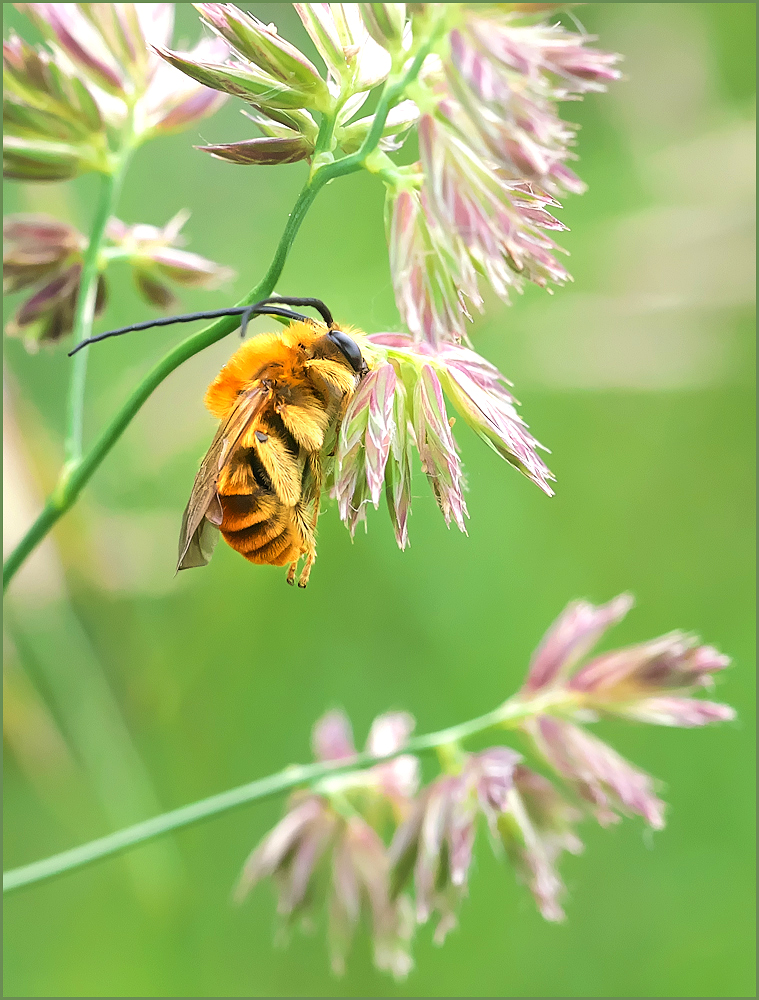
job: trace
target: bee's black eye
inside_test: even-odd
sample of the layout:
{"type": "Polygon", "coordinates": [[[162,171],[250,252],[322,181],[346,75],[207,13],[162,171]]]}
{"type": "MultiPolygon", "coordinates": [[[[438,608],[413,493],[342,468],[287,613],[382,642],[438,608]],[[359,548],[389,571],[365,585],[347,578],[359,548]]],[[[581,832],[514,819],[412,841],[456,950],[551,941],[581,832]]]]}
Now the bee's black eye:
{"type": "Polygon", "coordinates": [[[337,346],[349,362],[356,373],[362,372],[364,368],[364,362],[359,348],[355,341],[342,331],[335,329],[331,329],[328,334],[333,343],[337,346]]]}

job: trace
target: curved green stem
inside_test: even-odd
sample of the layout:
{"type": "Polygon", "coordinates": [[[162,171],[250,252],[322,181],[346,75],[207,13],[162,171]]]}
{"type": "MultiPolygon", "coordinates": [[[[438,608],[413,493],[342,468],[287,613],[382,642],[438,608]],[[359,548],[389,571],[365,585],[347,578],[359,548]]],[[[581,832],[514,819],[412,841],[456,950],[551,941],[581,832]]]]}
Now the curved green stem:
{"type": "Polygon", "coordinates": [[[302,785],[311,785],[318,793],[320,781],[368,767],[404,754],[431,752],[493,729],[514,727],[524,719],[558,706],[568,698],[567,691],[558,690],[527,700],[511,699],[497,709],[479,717],[443,730],[412,738],[401,748],[380,758],[364,751],[348,761],[328,762],[291,766],[277,773],[157,816],[48,858],[9,871],[3,875],[3,892],[11,891],[81,867],[176,830],[218,815],[248,803],[261,800],[302,785]]]}
{"type": "MultiPolygon", "coordinates": [[[[39,516],[5,562],[3,568],[3,591],[29,555],[55,524],[73,505],[82,489],[141,407],[161,382],[183,362],[229,334],[239,325],[239,320],[230,317],[218,320],[189,337],[174,348],[150,371],[85,456],[67,464],[57,485],[39,516]]],[[[388,79],[377,107],[372,125],[360,149],[356,152],[336,161],[323,164],[310,176],[300,194],[290,215],[267,273],[254,289],[235,305],[243,306],[271,295],[284,267],[288,254],[302,221],[319,190],[334,178],[354,172],[362,168],[366,159],[378,146],[389,110],[416,76],[437,38],[433,35],[417,54],[408,69],[399,79],[388,79]]],[[[334,128],[335,118],[329,118],[320,132],[320,148],[326,149],[329,144],[328,130],[334,128]]]]}
{"type": "MultiPolygon", "coordinates": [[[[117,201],[131,155],[131,149],[127,145],[113,173],[102,175],[100,193],[83,261],[73,326],[74,339],[77,344],[91,335],[95,314],[99,276],[98,260],[108,220],[117,201]]],[[[83,436],[83,415],[88,354],[89,349],[85,348],[76,354],[73,360],[67,408],[67,430],[65,442],[65,456],[64,477],[67,469],[81,461],[83,436]]]]}

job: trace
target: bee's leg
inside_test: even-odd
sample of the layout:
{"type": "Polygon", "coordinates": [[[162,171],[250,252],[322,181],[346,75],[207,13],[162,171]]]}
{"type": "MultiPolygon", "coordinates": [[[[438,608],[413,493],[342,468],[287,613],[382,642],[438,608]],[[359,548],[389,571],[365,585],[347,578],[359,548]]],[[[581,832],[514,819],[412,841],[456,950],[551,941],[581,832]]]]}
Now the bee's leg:
{"type": "MultiPolygon", "coordinates": [[[[305,556],[305,562],[298,581],[298,587],[305,588],[308,582],[311,570],[316,558],[315,533],[320,507],[322,480],[322,469],[319,453],[308,453],[307,462],[307,470],[309,477],[308,487],[299,503],[293,509],[293,519],[302,544],[301,555],[305,556]]],[[[293,582],[297,566],[297,561],[291,565],[288,575],[288,582],[293,582]]]]}
{"type": "Polygon", "coordinates": [[[297,585],[301,588],[305,588],[307,586],[311,570],[316,558],[316,546],[312,543],[309,550],[306,555],[306,560],[297,585]]]}
{"type": "Polygon", "coordinates": [[[298,563],[301,557],[305,556],[306,560],[297,585],[302,588],[307,584],[311,569],[316,557],[316,549],[314,537],[314,528],[315,514],[309,508],[309,503],[303,499],[293,508],[292,515],[294,524],[301,543],[301,549],[298,559],[294,560],[290,566],[288,572],[287,583],[294,584],[298,563]]]}
{"type": "Polygon", "coordinates": [[[289,509],[291,550],[298,553],[289,565],[286,579],[289,585],[294,586],[300,559],[305,557],[306,561],[297,584],[303,588],[307,584],[311,568],[316,558],[315,535],[316,520],[319,512],[319,501],[322,478],[321,471],[321,464],[318,453],[305,453],[306,466],[303,476],[301,498],[289,509]]]}

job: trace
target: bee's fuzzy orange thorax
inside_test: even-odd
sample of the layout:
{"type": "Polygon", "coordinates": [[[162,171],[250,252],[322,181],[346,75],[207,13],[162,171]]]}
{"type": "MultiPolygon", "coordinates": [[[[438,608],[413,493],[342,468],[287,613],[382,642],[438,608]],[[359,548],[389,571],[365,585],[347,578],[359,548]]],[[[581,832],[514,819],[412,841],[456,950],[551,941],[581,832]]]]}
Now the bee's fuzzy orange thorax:
{"type": "Polygon", "coordinates": [[[308,322],[296,321],[281,331],[261,334],[244,343],[227,362],[207,390],[204,401],[207,408],[217,419],[224,419],[237,400],[238,395],[248,384],[261,375],[265,368],[279,366],[277,372],[280,377],[293,378],[296,374],[295,368],[300,368],[298,354],[292,349],[301,343],[307,349],[318,339],[324,335],[325,329],[308,322]]]}

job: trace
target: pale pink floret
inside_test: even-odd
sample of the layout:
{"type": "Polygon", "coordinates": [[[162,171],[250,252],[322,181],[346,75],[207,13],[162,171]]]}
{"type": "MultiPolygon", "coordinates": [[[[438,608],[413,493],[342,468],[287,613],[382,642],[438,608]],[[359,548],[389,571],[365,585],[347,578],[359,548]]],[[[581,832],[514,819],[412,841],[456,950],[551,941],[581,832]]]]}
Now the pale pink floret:
{"type": "Polygon", "coordinates": [[[518,765],[514,771],[513,787],[508,794],[505,811],[512,822],[503,822],[498,826],[497,831],[517,874],[527,885],[534,897],[542,916],[549,921],[562,921],[565,915],[560,902],[566,890],[557,870],[557,861],[564,850],[574,855],[581,853],[584,847],[572,828],[582,818],[581,813],[567,802],[547,779],[523,765],[518,765]]]}
{"type": "Polygon", "coordinates": [[[652,697],[633,702],[621,708],[616,709],[614,713],[636,721],[653,724],[686,728],[700,727],[716,722],[731,721],[736,718],[736,713],[732,706],[694,698],[668,697],[652,697]]]}
{"type": "Polygon", "coordinates": [[[506,747],[495,747],[477,754],[467,755],[459,774],[442,776],[423,790],[407,819],[396,831],[389,852],[392,864],[400,871],[413,867],[417,921],[424,924],[435,911],[440,915],[434,938],[439,945],[457,922],[456,912],[467,891],[467,883],[479,815],[484,814],[493,828],[497,822],[496,816],[506,808],[514,770],[521,755],[506,747]]]}
{"type": "MultiPolygon", "coordinates": [[[[262,878],[273,877],[278,891],[278,914],[289,920],[308,916],[319,902],[326,901],[332,966],[338,975],[345,971],[345,958],[363,908],[371,914],[375,965],[401,979],[409,973],[412,964],[409,949],[413,928],[408,899],[391,890],[389,855],[381,838],[358,810],[334,808],[329,785],[325,785],[321,792],[297,792],[291,797],[287,814],[261,842],[245,863],[236,895],[241,900],[262,878]],[[320,874],[326,866],[329,873],[328,883],[320,874]]],[[[368,795],[375,810],[384,804],[401,816],[418,787],[418,761],[404,754],[393,760],[338,778],[334,794],[343,797],[355,792],[364,804],[368,795]]],[[[350,722],[342,711],[327,712],[314,726],[311,738],[317,760],[346,763],[356,754],[350,722]]],[[[367,750],[378,758],[395,752],[403,746],[413,728],[415,719],[404,712],[382,714],[374,720],[367,742],[367,750]]]]}
{"type": "Polygon", "coordinates": [[[568,683],[571,689],[584,692],[598,700],[623,701],[650,693],[707,687],[713,684],[711,674],[730,665],[730,659],[708,646],[697,646],[697,637],[680,632],[674,632],[648,642],[600,655],[581,668],[568,683]]]}
{"type": "MultiPolygon", "coordinates": [[[[415,756],[404,754],[386,763],[381,763],[373,767],[370,772],[390,801],[402,808],[417,792],[420,780],[419,763],[415,756]]],[[[381,757],[394,752],[404,746],[415,726],[415,718],[407,712],[392,712],[377,717],[373,722],[367,741],[366,748],[373,756],[381,757]]]]}
{"type": "Polygon", "coordinates": [[[369,402],[367,427],[365,443],[366,453],[366,478],[372,503],[377,508],[384,483],[385,471],[390,451],[392,434],[393,401],[397,380],[395,370],[389,363],[379,368],[373,381],[372,390],[369,402]]]}
{"type": "Polygon", "coordinates": [[[466,532],[464,518],[469,516],[463,494],[463,477],[460,463],[448,420],[440,382],[433,368],[425,364],[416,385],[414,399],[414,426],[418,448],[423,470],[427,475],[447,524],[453,520],[462,532],[466,532]]]}
{"type": "Polygon", "coordinates": [[[312,750],[315,758],[320,761],[332,761],[353,758],[356,753],[350,721],[343,711],[334,710],[321,717],[313,727],[312,736],[312,750]]]}
{"type": "Polygon", "coordinates": [[[365,505],[371,501],[377,508],[392,444],[394,399],[397,383],[396,370],[389,364],[383,364],[369,372],[363,379],[351,401],[342,422],[336,452],[336,467],[333,494],[337,498],[340,515],[353,533],[359,521],[365,519],[365,505]]]}
{"type": "MultiPolygon", "coordinates": [[[[96,85],[110,93],[119,94],[131,84],[125,65],[121,65],[109,42],[99,29],[97,13],[94,22],[86,17],[80,4],[40,3],[30,3],[18,5],[65,56],[96,85]]],[[[139,24],[129,24],[114,10],[118,27],[123,39],[122,56],[130,57],[141,41],[138,36],[139,24]]],[[[173,9],[172,4],[159,5],[173,9]]]]}
{"type": "Polygon", "coordinates": [[[604,742],[571,723],[544,714],[525,726],[548,763],[591,805],[598,821],[604,826],[618,821],[617,810],[641,815],[654,830],[664,827],[664,804],[653,792],[654,781],[650,776],[635,768],[604,742]]]}
{"type": "MultiPolygon", "coordinates": [[[[170,3],[155,4],[20,4],[53,46],[93,87],[93,95],[105,116],[113,123],[121,123],[126,115],[125,100],[135,103],[134,120],[138,133],[154,130],[161,132],[178,131],[215,112],[225,100],[224,96],[190,79],[160,59],[155,48],[170,44],[174,20],[174,5],[170,3]]],[[[204,39],[187,57],[191,59],[224,59],[229,47],[219,39],[204,39]]]]}
{"type": "MultiPolygon", "coordinates": [[[[368,786],[379,788],[386,797],[399,806],[416,793],[419,781],[418,760],[410,755],[403,755],[360,772],[359,781],[368,786]]],[[[315,725],[312,732],[312,749],[316,759],[322,761],[347,761],[356,756],[351,724],[344,712],[335,709],[323,716],[315,725]]],[[[367,739],[366,750],[373,756],[379,758],[392,754],[403,747],[415,725],[414,717],[405,712],[394,712],[376,716],[367,739]]]]}
{"type": "Polygon", "coordinates": [[[610,626],[620,621],[634,604],[631,595],[621,595],[607,604],[598,607],[583,601],[572,602],[565,610],[547,633],[532,659],[524,687],[526,692],[534,692],[565,679],[583,656],[595,645],[610,626]]]}
{"type": "Polygon", "coordinates": [[[390,265],[396,300],[402,319],[416,340],[435,346],[447,340],[459,340],[464,336],[463,319],[467,314],[467,302],[479,309],[481,302],[474,267],[466,248],[456,235],[443,232],[428,209],[425,193],[402,190],[393,197],[388,234],[390,265]]]}
{"type": "Polygon", "coordinates": [[[326,65],[333,88],[337,91],[341,80],[349,80],[356,90],[368,90],[383,81],[391,69],[391,58],[388,52],[371,37],[361,16],[358,3],[295,3],[294,7],[326,65]]]}

